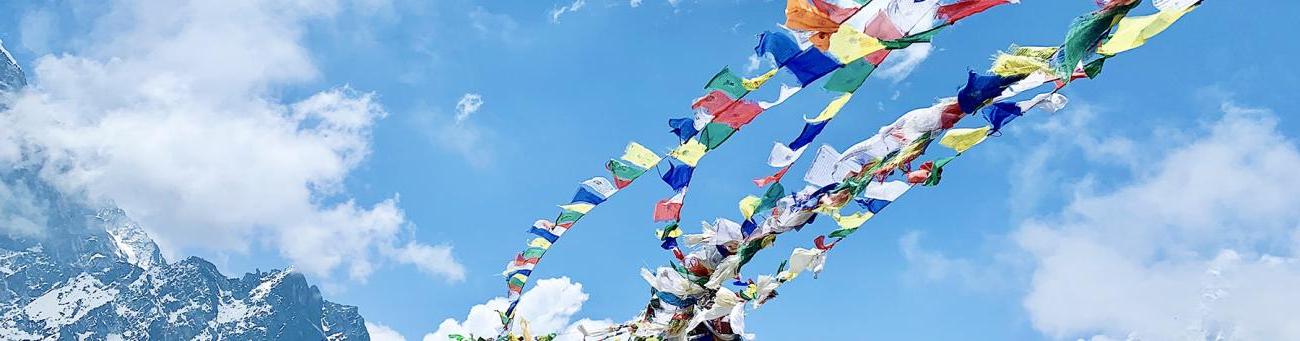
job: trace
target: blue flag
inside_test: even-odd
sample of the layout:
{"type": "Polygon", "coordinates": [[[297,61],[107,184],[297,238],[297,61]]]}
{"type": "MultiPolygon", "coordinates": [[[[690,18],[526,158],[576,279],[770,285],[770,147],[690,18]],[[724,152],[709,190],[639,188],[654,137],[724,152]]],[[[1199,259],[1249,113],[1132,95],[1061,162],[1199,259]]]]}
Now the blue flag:
{"type": "Polygon", "coordinates": [[[549,231],[535,227],[531,227],[529,233],[533,234],[545,239],[551,243],[555,243],[558,239],[560,237],[554,234],[549,231]]]}
{"type": "Polygon", "coordinates": [[[574,203],[586,203],[594,205],[598,205],[602,203],[605,199],[597,194],[590,192],[586,187],[580,187],[574,197],[572,201],[574,203]]]}
{"type": "Polygon", "coordinates": [[[863,206],[870,212],[874,214],[878,213],[890,204],[892,203],[891,201],[878,199],[866,198],[858,198],[854,200],[859,204],[863,206]]]}
{"type": "Polygon", "coordinates": [[[998,96],[1011,84],[1023,78],[1025,76],[1013,77],[1003,77],[996,75],[987,76],[979,75],[974,72],[969,72],[967,85],[960,90],[958,96],[959,105],[963,113],[971,114],[986,101],[998,96]]]}
{"type": "Polygon", "coordinates": [[[793,38],[786,34],[782,33],[768,31],[760,34],[758,44],[755,48],[755,53],[760,56],[771,53],[778,66],[784,66],[792,58],[800,52],[798,44],[793,38]]]}
{"type": "Polygon", "coordinates": [[[672,164],[670,161],[671,169],[662,175],[662,179],[675,191],[679,191],[689,185],[693,172],[693,168],[685,164],[672,164]]]}
{"type": "Polygon", "coordinates": [[[676,135],[683,141],[685,141],[696,135],[698,131],[695,127],[693,118],[677,118],[669,120],[669,125],[672,129],[672,132],[676,135]]]}
{"type": "Polygon", "coordinates": [[[786,66],[788,70],[795,74],[802,86],[807,86],[821,77],[835,70],[841,66],[836,59],[815,48],[810,48],[792,58],[786,66]]]}
{"type": "Polygon", "coordinates": [[[806,123],[800,135],[794,140],[787,145],[792,150],[796,150],[809,144],[818,136],[829,121],[823,121],[816,123],[806,123]]]}
{"type": "Polygon", "coordinates": [[[1023,115],[1021,108],[1016,103],[1010,102],[998,102],[987,108],[983,111],[983,116],[992,126],[989,134],[996,134],[1007,124],[1016,118],[1023,115]]]}

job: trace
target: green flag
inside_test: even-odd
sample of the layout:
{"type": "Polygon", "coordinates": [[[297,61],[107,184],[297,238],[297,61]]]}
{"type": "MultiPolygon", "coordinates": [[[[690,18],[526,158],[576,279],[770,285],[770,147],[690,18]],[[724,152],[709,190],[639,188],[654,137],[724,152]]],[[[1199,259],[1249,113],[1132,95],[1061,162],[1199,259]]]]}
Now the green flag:
{"type": "Polygon", "coordinates": [[[711,122],[706,125],[704,129],[700,133],[698,139],[700,143],[704,145],[709,150],[715,149],[728,139],[737,130],[726,124],[715,122],[711,122]]]}
{"type": "Polygon", "coordinates": [[[749,91],[743,86],[743,79],[735,75],[728,67],[724,67],[721,71],[716,74],[708,83],[705,88],[711,90],[717,90],[722,91],[730,95],[734,99],[740,98],[749,91]]]}
{"type": "Polygon", "coordinates": [[[830,79],[824,84],[824,89],[831,91],[846,93],[852,93],[858,89],[875,69],[875,67],[863,57],[845,65],[831,74],[830,79]]]}

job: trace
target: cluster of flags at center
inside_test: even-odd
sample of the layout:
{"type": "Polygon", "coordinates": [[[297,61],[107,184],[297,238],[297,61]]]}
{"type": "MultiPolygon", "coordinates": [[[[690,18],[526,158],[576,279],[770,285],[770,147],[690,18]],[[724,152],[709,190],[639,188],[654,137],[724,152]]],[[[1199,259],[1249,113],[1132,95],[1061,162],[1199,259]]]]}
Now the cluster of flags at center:
{"type": "Polygon", "coordinates": [[[989,74],[968,73],[967,83],[954,97],[942,99],[932,106],[908,112],[867,139],[841,152],[823,145],[804,179],[809,186],[788,195],[782,181],[788,171],[891,51],[930,41],[939,32],[959,20],[1014,0],[962,0],[942,5],[936,0],[883,0],[869,1],[787,0],[785,31],[760,33],[754,53],[772,58],[777,68],[747,79],[724,67],[705,84],[706,94],[692,102],[693,116],[668,120],[669,129],[681,142],[662,156],[640,144],[629,143],[621,157],[606,162],[607,175],[584,180],[554,220],[538,220],[527,230],[531,235],[526,248],[508,263],[505,271],[510,303],[500,318],[508,331],[529,276],[546,252],[585,215],[654,167],[674,194],[654,204],[653,220],[669,224],[655,232],[663,248],[672,251],[677,261],[655,273],[643,272],[655,291],[649,306],[638,319],[603,331],[583,331],[590,336],[629,334],[642,337],[705,336],[743,336],[744,303],[751,302],[755,308],[775,296],[775,289],[804,271],[821,272],[828,251],[916,185],[935,186],[948,163],[1031,109],[1058,111],[1067,100],[1056,92],[1076,78],[1096,78],[1108,57],[1140,46],[1201,3],[1193,0],[1157,0],[1158,14],[1141,17],[1127,17],[1139,0],[1109,0],[1102,9],[1076,19],[1061,45],[1053,47],[1014,47],[996,57],[989,74]],[[764,112],[823,78],[822,88],[837,95],[819,114],[805,118],[799,134],[788,142],[775,143],[767,161],[776,172],[753,180],[758,187],[766,187],[761,196],[748,195],[738,203],[742,222],[719,219],[698,234],[686,234],[680,226],[682,207],[694,170],[703,158],[764,112]],[[773,244],[779,234],[811,224],[819,214],[831,218],[840,228],[814,240],[814,249],[797,248],[775,274],[742,281],[741,269],[760,251],[773,244]],[[787,70],[799,84],[782,86],[774,102],[745,99],[782,71],[787,70]],[[934,141],[955,151],[956,155],[912,165],[934,141]],[[976,128],[955,128],[958,120],[979,113],[990,125],[976,128]],[[1053,90],[1022,101],[1007,101],[1023,92],[1053,82],[1053,90]],[[851,203],[862,208],[858,213],[842,214],[841,210],[851,203]],[[733,291],[724,285],[732,279],[740,289],[733,291]],[[683,253],[679,241],[694,251],[683,253]]]}

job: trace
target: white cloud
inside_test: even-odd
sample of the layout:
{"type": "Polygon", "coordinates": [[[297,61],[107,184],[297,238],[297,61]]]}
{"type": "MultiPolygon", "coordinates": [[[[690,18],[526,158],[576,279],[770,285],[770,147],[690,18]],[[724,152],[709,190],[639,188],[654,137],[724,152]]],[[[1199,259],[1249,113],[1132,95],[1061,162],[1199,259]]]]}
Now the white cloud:
{"type": "Polygon", "coordinates": [[[575,12],[579,10],[585,6],[585,0],[574,0],[571,4],[554,8],[550,13],[551,21],[558,24],[560,16],[566,13],[571,13],[575,12]]]}
{"type": "Polygon", "coordinates": [[[14,234],[20,236],[40,236],[44,234],[44,228],[48,221],[48,216],[44,209],[37,205],[37,196],[31,192],[30,187],[22,185],[10,187],[7,182],[0,182],[0,233],[7,234],[14,234]]]}
{"type": "MultiPolygon", "coordinates": [[[[396,196],[373,204],[357,204],[342,184],[370,153],[373,124],[387,115],[374,94],[356,91],[346,86],[322,91],[294,103],[277,98],[275,89],[314,80],[318,73],[301,41],[307,21],[328,18],[337,12],[337,2],[242,3],[195,1],[140,1],[114,3],[87,34],[88,45],[67,54],[42,56],[34,64],[32,85],[0,118],[11,130],[0,141],[0,151],[18,150],[22,153],[0,153],[0,163],[43,162],[42,176],[67,192],[84,194],[94,201],[114,202],[141,222],[171,257],[192,249],[245,252],[253,245],[269,246],[307,273],[329,277],[341,268],[353,279],[362,280],[380,263],[404,253],[390,250],[438,250],[447,246],[424,246],[399,238],[407,223],[396,196]]],[[[441,258],[442,266],[431,260],[416,265],[451,280],[464,277],[449,251],[427,253],[441,258]]]]}
{"type": "Polygon", "coordinates": [[[762,67],[764,60],[769,60],[772,58],[765,58],[761,57],[756,54],[751,54],[748,58],[748,62],[745,68],[745,73],[752,73],[758,70],[762,67]]]}
{"type": "Polygon", "coordinates": [[[480,6],[476,8],[468,14],[472,26],[481,36],[495,38],[508,43],[519,43],[525,41],[521,36],[519,29],[519,24],[509,14],[503,14],[493,13],[480,6]]]}
{"type": "Polygon", "coordinates": [[[484,103],[480,95],[473,93],[466,93],[457,102],[454,115],[450,117],[440,114],[438,110],[428,110],[412,116],[415,125],[424,127],[421,131],[425,133],[432,143],[441,149],[460,155],[472,166],[478,168],[486,168],[492,163],[493,147],[489,142],[494,134],[492,130],[483,127],[471,120],[474,114],[478,112],[484,103]]]}
{"type": "Polygon", "coordinates": [[[630,0],[629,4],[630,6],[635,8],[640,6],[642,2],[642,0],[630,0]]]}
{"type": "Polygon", "coordinates": [[[464,279],[465,273],[464,266],[454,261],[451,247],[443,245],[437,246],[431,246],[412,242],[399,249],[395,250],[395,259],[400,262],[414,265],[421,270],[432,275],[442,275],[451,280],[459,281],[464,279]]]}
{"type": "MultiPolygon", "coordinates": [[[[559,340],[582,340],[581,335],[576,329],[579,324],[592,328],[599,328],[613,323],[608,321],[597,321],[584,319],[573,323],[572,319],[589,297],[582,289],[582,284],[571,281],[568,277],[538,280],[534,288],[524,293],[517,309],[518,318],[528,321],[531,331],[538,336],[554,332],[561,333],[559,340]]],[[[443,321],[434,333],[425,334],[423,341],[448,340],[448,335],[459,334],[466,336],[471,334],[477,337],[494,337],[501,332],[501,323],[497,312],[506,310],[509,301],[503,297],[497,297],[483,304],[473,306],[463,322],[450,318],[443,321]]],[[[515,329],[519,328],[519,323],[515,323],[515,329]]]]}
{"type": "Polygon", "coordinates": [[[1001,273],[1000,269],[993,267],[982,267],[969,260],[949,257],[939,252],[925,249],[921,244],[922,233],[918,231],[910,231],[899,238],[899,246],[908,265],[906,276],[910,279],[928,282],[955,281],[964,288],[984,290],[991,289],[1008,284],[1006,274],[1001,273]]]}
{"type": "Polygon", "coordinates": [[[874,74],[878,75],[883,78],[896,82],[906,78],[913,71],[929,56],[933,49],[931,44],[914,44],[909,47],[891,52],[889,56],[874,74]]]}
{"type": "Polygon", "coordinates": [[[1300,310],[1300,257],[1300,195],[1300,178],[1292,175],[1300,166],[1300,153],[1294,141],[1278,130],[1276,115],[1265,110],[1245,109],[1226,104],[1222,118],[1205,126],[1201,135],[1184,142],[1161,140],[1178,146],[1134,173],[1133,179],[1101,194],[1088,187],[1077,191],[1062,212],[1024,222],[1012,237],[1035,261],[1028,293],[1023,302],[1034,328],[1054,338],[1133,339],[1156,340],[1190,339],[1267,340],[1300,339],[1300,325],[1293,323],[1300,310]]]}
{"type": "Polygon", "coordinates": [[[458,101],[456,105],[456,111],[455,120],[457,124],[463,123],[466,120],[472,115],[477,112],[484,103],[480,95],[475,93],[465,93],[458,101]]]}
{"type": "Polygon", "coordinates": [[[384,325],[368,321],[364,323],[371,340],[376,341],[406,341],[405,337],[396,331],[384,325]]]}

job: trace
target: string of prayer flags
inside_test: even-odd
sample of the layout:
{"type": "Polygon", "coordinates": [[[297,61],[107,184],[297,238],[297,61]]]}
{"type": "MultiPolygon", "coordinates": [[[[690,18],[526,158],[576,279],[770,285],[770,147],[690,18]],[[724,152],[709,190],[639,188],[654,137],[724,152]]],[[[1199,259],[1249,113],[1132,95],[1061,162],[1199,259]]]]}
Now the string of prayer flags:
{"type": "MultiPolygon", "coordinates": [[[[718,247],[696,249],[687,257],[674,248],[674,255],[685,265],[666,269],[683,274],[690,274],[707,289],[694,304],[665,310],[652,305],[637,322],[625,325],[635,327],[639,335],[677,338],[718,336],[734,338],[734,326],[743,327],[743,302],[752,301],[755,307],[774,296],[776,288],[806,270],[821,271],[830,247],[822,236],[815,239],[816,249],[797,248],[778,270],[777,276],[759,276],[757,280],[740,280],[739,272],[746,261],[775,240],[776,234],[798,228],[800,224],[781,226],[786,217],[800,214],[803,209],[829,215],[841,227],[829,235],[842,240],[916,184],[930,186],[937,185],[944,169],[955,157],[950,157],[929,161],[914,169],[906,165],[923,153],[932,137],[947,132],[940,143],[962,153],[988,137],[994,126],[953,129],[957,121],[990,105],[1015,114],[1001,114],[1001,120],[985,111],[985,118],[1000,122],[998,129],[1030,109],[1059,110],[1067,100],[1055,92],[1064,86],[1063,80],[1076,75],[1073,69],[1063,77],[1044,77],[1041,63],[1027,64],[1017,62],[993,73],[1008,80],[965,89],[967,101],[956,100],[938,104],[927,110],[912,112],[840,155],[828,146],[819,150],[819,156],[806,178],[828,178],[801,191],[779,198],[770,218],[761,221],[756,217],[767,200],[753,196],[743,200],[742,214],[747,216],[739,238],[715,238],[711,244],[718,247]],[[1019,93],[1052,81],[1057,81],[1057,88],[1026,101],[1003,102],[1019,93]],[[863,196],[857,202],[867,207],[867,211],[845,216],[839,213],[845,198],[863,196]],[[739,294],[718,285],[733,278],[744,288],[739,294]],[[742,244],[739,250],[716,243],[722,240],[736,240],[742,244]],[[683,323],[674,326],[653,324],[646,321],[674,321],[678,315],[683,323]],[[708,330],[701,333],[687,328],[706,321],[710,323],[708,330]],[[904,181],[892,180],[894,168],[904,170],[904,181]],[[887,151],[882,155],[868,157],[868,150],[887,151]],[[707,298],[720,296],[723,302],[710,302],[707,298]]],[[[1134,4],[1134,0],[1115,0],[1106,3],[1101,12],[1121,10],[1134,4]]],[[[1088,71],[1087,65],[1100,65],[1099,59],[1084,64],[1082,75],[1097,75],[1088,71]]],[[[1053,55],[1053,69],[1063,53],[1058,49],[1053,55]]],[[[677,299],[686,300],[693,296],[687,295],[677,299]]],[[[1056,75],[1056,69],[1045,72],[1056,75]]]]}

